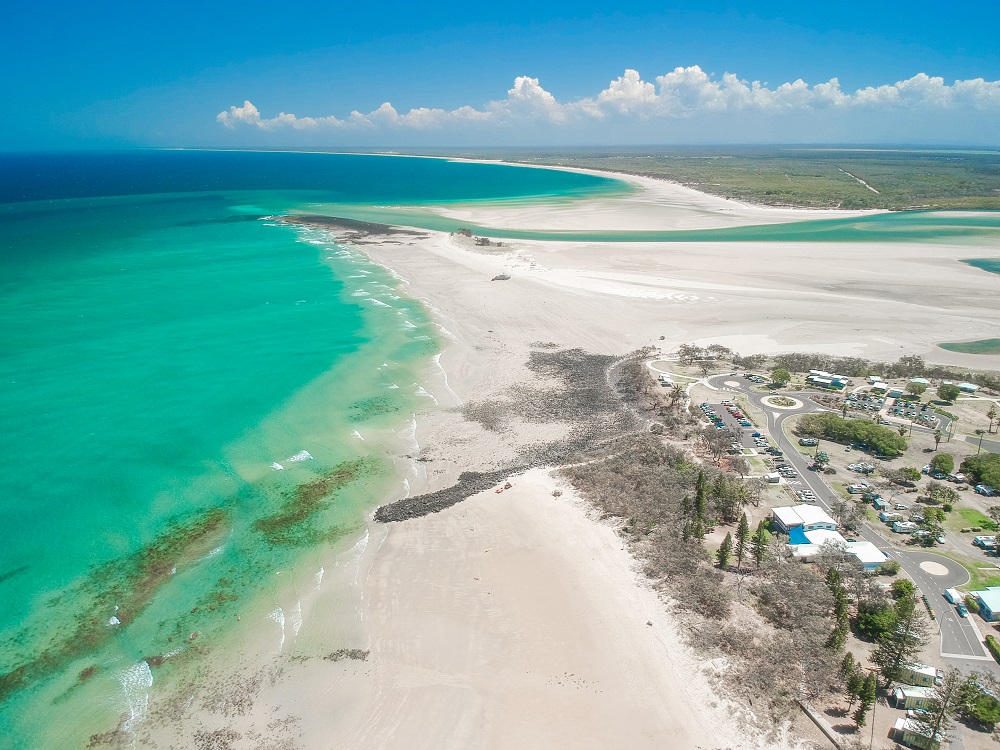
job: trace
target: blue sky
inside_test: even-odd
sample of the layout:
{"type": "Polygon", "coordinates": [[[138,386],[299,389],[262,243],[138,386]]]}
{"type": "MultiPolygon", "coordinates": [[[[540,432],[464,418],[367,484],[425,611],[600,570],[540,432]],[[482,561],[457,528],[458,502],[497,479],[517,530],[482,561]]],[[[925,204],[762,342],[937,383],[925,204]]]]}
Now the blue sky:
{"type": "Polygon", "coordinates": [[[1000,117],[1000,3],[974,2],[946,8],[930,3],[631,3],[628,7],[584,2],[359,4],[250,1],[226,6],[185,0],[159,5],[97,2],[19,3],[7,10],[0,34],[0,64],[5,72],[4,117],[0,118],[0,148],[148,145],[187,146],[391,146],[741,142],[898,142],[1000,145],[1000,117]]]}

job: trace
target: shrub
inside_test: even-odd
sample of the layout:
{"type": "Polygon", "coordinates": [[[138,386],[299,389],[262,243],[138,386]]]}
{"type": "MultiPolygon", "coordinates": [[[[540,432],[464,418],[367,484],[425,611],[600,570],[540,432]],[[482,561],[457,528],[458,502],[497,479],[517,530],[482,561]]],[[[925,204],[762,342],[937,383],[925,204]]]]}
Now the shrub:
{"type": "Polygon", "coordinates": [[[974,614],[978,614],[980,609],[977,601],[974,596],[970,595],[966,595],[964,598],[964,602],[968,610],[974,614]]]}
{"type": "Polygon", "coordinates": [[[986,645],[996,661],[1000,662],[1000,644],[993,635],[986,635],[986,645]]]}
{"type": "Polygon", "coordinates": [[[878,572],[882,575],[896,575],[900,569],[900,565],[898,561],[890,559],[881,565],[878,572]]]}

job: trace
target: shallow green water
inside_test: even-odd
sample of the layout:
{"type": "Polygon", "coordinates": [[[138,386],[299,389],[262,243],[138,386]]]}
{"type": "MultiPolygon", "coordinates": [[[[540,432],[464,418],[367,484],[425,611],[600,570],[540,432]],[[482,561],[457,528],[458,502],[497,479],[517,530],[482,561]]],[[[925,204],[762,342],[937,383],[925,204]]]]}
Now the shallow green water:
{"type": "Polygon", "coordinates": [[[593,231],[512,229],[481,226],[442,216],[420,208],[373,207],[334,203],[313,208],[331,215],[360,220],[403,225],[433,230],[452,232],[465,227],[478,235],[506,239],[588,242],[891,242],[919,242],[1000,239],[1000,212],[904,212],[873,214],[868,216],[699,230],[633,230],[593,231]]]}
{"type": "Polygon", "coordinates": [[[960,353],[979,354],[1000,354],[1000,339],[985,339],[975,341],[944,343],[938,344],[939,347],[946,350],[960,353]]]}

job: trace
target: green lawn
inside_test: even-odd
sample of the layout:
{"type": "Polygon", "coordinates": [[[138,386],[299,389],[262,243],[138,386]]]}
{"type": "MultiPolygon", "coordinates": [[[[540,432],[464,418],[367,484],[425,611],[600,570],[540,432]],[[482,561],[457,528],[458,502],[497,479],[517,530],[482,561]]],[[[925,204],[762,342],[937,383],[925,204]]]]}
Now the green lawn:
{"type": "Polygon", "coordinates": [[[996,530],[996,524],[987,516],[975,509],[969,508],[961,508],[956,511],[966,522],[967,526],[979,527],[992,530],[996,530]]]}

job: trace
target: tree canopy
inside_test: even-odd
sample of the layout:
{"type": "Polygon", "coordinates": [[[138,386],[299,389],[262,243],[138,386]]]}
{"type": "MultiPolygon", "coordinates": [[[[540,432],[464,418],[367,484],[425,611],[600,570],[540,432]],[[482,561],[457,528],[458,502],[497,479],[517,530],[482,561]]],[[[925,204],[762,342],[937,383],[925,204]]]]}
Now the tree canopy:
{"type": "Polygon", "coordinates": [[[937,394],[943,401],[953,402],[958,398],[961,392],[957,385],[949,383],[950,384],[943,384],[937,388],[937,394]]]}
{"type": "Polygon", "coordinates": [[[973,477],[976,481],[1000,489],[1000,454],[983,453],[979,455],[966,458],[961,465],[961,470],[973,477]]]}
{"type": "Polygon", "coordinates": [[[798,431],[802,434],[822,438],[844,444],[863,443],[877,454],[896,457],[906,450],[907,442],[892,429],[867,420],[844,419],[831,412],[804,415],[798,425],[798,431]]]}
{"type": "Polygon", "coordinates": [[[781,368],[772,369],[771,375],[773,382],[783,385],[787,384],[791,379],[791,375],[787,369],[781,368]]]}
{"type": "Polygon", "coordinates": [[[931,462],[932,468],[939,472],[950,474],[954,471],[955,466],[954,457],[950,454],[940,453],[935,455],[931,462]]]}

